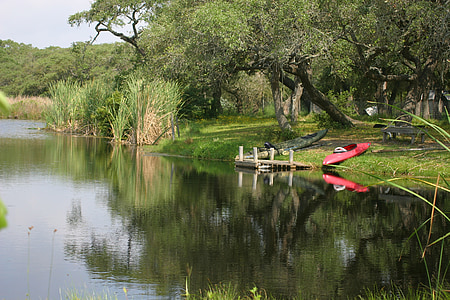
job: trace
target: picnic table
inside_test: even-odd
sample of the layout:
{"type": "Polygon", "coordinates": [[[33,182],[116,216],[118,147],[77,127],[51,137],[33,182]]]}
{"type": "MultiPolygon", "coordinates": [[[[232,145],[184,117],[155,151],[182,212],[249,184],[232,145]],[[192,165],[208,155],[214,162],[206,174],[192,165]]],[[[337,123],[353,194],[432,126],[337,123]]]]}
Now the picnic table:
{"type": "Polygon", "coordinates": [[[387,126],[387,127],[380,129],[383,134],[383,142],[387,142],[388,136],[393,138],[394,139],[396,138],[397,134],[407,135],[411,136],[411,143],[412,145],[415,141],[416,136],[420,137],[421,143],[424,143],[426,133],[426,129],[422,127],[408,126],[387,126]]]}

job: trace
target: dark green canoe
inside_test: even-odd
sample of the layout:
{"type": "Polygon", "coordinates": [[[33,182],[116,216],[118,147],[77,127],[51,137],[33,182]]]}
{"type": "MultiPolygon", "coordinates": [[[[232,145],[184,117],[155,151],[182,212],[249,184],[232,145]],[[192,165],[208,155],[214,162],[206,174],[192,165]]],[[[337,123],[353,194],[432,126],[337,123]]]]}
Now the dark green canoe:
{"type": "MultiPolygon", "coordinates": [[[[307,147],[319,140],[323,138],[327,134],[328,129],[324,129],[315,133],[310,134],[290,140],[278,143],[279,144],[274,144],[275,148],[275,155],[288,155],[290,150],[296,151],[296,150],[307,147]]],[[[270,154],[270,150],[265,147],[258,147],[258,159],[264,159],[269,158],[270,154]]],[[[253,150],[244,154],[244,159],[249,159],[253,158],[253,150]]]]}

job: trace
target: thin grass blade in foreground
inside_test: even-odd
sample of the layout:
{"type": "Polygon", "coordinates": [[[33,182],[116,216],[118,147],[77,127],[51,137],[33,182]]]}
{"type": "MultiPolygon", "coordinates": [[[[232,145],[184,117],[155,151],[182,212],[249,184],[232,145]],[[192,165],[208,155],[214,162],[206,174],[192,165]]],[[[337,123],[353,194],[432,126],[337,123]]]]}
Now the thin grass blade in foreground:
{"type": "Polygon", "coordinates": [[[426,250],[429,247],[430,243],[431,236],[433,224],[435,208],[436,206],[436,201],[438,189],[440,178],[440,174],[438,174],[437,182],[436,184],[435,191],[434,195],[432,208],[430,220],[430,227],[427,241],[427,245],[425,246],[425,250],[423,251],[422,258],[424,258],[426,250]]]}

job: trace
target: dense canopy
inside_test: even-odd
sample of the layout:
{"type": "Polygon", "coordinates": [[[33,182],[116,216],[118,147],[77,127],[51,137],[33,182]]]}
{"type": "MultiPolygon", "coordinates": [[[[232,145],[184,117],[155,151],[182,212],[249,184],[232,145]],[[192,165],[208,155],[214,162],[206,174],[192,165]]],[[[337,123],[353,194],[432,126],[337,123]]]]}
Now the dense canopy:
{"type": "MultiPolygon", "coordinates": [[[[352,126],[351,116],[365,113],[364,109],[374,101],[400,106],[408,111],[430,117],[439,117],[448,101],[442,96],[449,90],[450,38],[450,1],[386,0],[352,1],[292,0],[270,1],[217,0],[209,1],[185,0],[162,1],[122,0],[95,0],[90,9],[70,16],[68,22],[74,26],[84,23],[94,24],[97,34],[114,34],[122,44],[98,46],[89,50],[91,43],[75,42],[72,49],[47,48],[39,51],[30,45],[17,44],[11,41],[2,41],[0,45],[1,74],[0,88],[10,94],[46,94],[49,82],[71,78],[82,80],[93,78],[118,78],[138,69],[147,77],[175,80],[184,87],[186,101],[185,116],[216,116],[226,109],[241,113],[258,112],[271,97],[280,127],[289,129],[301,111],[310,112],[310,102],[326,112],[334,121],[347,126],[352,126]],[[130,56],[130,49],[136,52],[130,56]]],[[[389,106],[378,105],[381,112],[389,113],[389,106]]]]}

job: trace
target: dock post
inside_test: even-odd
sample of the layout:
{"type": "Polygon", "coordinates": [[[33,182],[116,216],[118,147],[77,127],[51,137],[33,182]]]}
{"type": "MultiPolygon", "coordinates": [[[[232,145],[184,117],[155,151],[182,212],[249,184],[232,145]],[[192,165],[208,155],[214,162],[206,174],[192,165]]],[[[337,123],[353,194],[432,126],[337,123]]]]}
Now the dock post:
{"type": "Polygon", "coordinates": [[[257,147],[253,147],[253,161],[256,162],[258,161],[258,151],[257,147]]]}
{"type": "Polygon", "coordinates": [[[289,150],[289,163],[292,164],[293,164],[293,150],[289,150]]]}
{"type": "Polygon", "coordinates": [[[270,148],[270,160],[274,160],[274,148],[270,148]]]}
{"type": "Polygon", "coordinates": [[[239,146],[239,161],[243,161],[243,146],[239,146]]]}
{"type": "Polygon", "coordinates": [[[258,175],[255,173],[253,174],[252,189],[252,190],[256,190],[257,182],[258,175]]]}
{"type": "Polygon", "coordinates": [[[238,175],[238,187],[242,187],[243,179],[243,172],[239,172],[238,175]]]}

